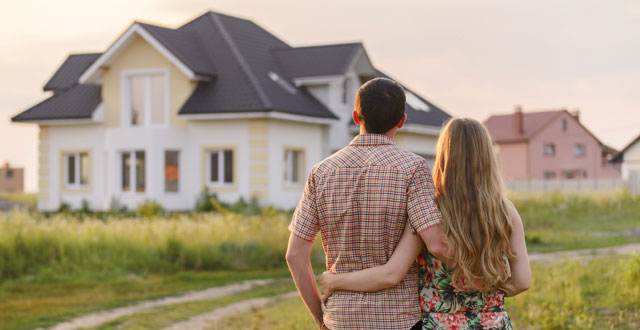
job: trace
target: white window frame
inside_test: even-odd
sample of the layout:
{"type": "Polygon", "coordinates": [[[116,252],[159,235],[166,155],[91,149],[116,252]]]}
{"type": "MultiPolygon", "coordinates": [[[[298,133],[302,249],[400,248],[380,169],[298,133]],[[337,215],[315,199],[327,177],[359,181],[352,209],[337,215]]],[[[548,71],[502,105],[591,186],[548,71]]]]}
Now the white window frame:
{"type": "Polygon", "coordinates": [[[155,69],[145,69],[123,70],[121,76],[121,90],[122,100],[121,109],[122,127],[168,127],[170,120],[170,74],[168,68],[157,68],[155,69]],[[144,124],[132,125],[131,120],[131,103],[132,99],[131,92],[130,76],[145,76],[145,97],[144,124]],[[161,124],[152,124],[151,109],[151,75],[163,75],[165,83],[165,97],[164,122],[161,124]]]}
{"type": "Polygon", "coordinates": [[[80,182],[81,176],[81,167],[80,154],[86,154],[88,158],[90,153],[86,152],[71,152],[63,154],[63,159],[64,187],[68,189],[84,189],[88,187],[90,179],[90,174],[87,179],[87,183],[83,184],[80,182]],[[71,156],[74,156],[74,169],[75,167],[74,179],[75,179],[73,184],[69,184],[69,174],[68,161],[71,156]]]}
{"type": "Polygon", "coordinates": [[[304,162],[305,152],[303,149],[295,148],[284,148],[284,155],[284,182],[285,186],[292,186],[294,187],[302,185],[303,181],[303,176],[305,171],[304,166],[304,162]],[[293,170],[293,157],[289,156],[294,154],[298,152],[299,158],[299,162],[298,181],[294,181],[292,177],[293,170]]]}
{"type": "Polygon", "coordinates": [[[148,157],[148,152],[143,149],[136,149],[132,150],[123,150],[119,151],[117,159],[119,172],[119,180],[117,184],[119,190],[121,194],[130,195],[143,195],[147,193],[148,189],[148,183],[146,179],[148,171],[147,163],[148,157]],[[137,192],[136,183],[136,174],[135,157],[137,152],[144,152],[145,190],[141,192],[137,192]],[[129,191],[124,191],[122,185],[123,176],[122,175],[123,171],[122,156],[125,154],[129,154],[130,159],[129,172],[129,191]]]}
{"type": "Polygon", "coordinates": [[[234,186],[235,182],[236,168],[235,159],[235,150],[232,148],[221,148],[217,149],[211,149],[206,151],[206,183],[208,187],[230,187],[234,186]],[[232,182],[224,182],[224,170],[225,162],[224,155],[225,151],[231,151],[232,165],[232,182]],[[218,181],[212,181],[211,174],[211,155],[214,153],[218,153],[218,181]]]}
{"type": "Polygon", "coordinates": [[[553,157],[556,155],[556,151],[555,144],[553,143],[544,143],[543,146],[543,156],[548,157],[553,157]],[[547,153],[547,147],[550,147],[550,150],[552,147],[553,153],[547,153]]]}

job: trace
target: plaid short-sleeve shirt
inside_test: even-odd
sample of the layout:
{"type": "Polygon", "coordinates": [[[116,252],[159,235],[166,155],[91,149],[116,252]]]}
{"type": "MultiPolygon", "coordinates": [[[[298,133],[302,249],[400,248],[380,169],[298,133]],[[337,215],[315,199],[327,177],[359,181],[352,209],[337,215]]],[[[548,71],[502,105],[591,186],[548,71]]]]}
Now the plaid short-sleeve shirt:
{"type": "MultiPolygon", "coordinates": [[[[385,264],[390,258],[401,236],[407,220],[418,233],[440,222],[441,215],[434,201],[434,189],[429,168],[425,159],[400,148],[388,137],[375,134],[363,134],[355,137],[349,145],[315,166],[309,175],[302,198],[295,211],[289,229],[294,235],[312,242],[320,231],[326,258],[326,267],[338,273],[350,272],[385,264]]],[[[419,286],[418,269],[414,264],[399,285],[376,292],[359,292],[337,291],[329,298],[324,309],[324,322],[330,329],[408,329],[421,319],[418,291],[419,286]]]]}

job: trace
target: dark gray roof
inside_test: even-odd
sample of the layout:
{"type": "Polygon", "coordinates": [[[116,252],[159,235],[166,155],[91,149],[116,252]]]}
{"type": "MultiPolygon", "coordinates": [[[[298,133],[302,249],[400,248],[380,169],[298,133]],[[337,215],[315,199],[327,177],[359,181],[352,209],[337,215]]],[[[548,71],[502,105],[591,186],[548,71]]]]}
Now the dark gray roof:
{"type": "MultiPolygon", "coordinates": [[[[204,40],[205,55],[212,59],[217,70],[215,79],[207,83],[201,83],[180,110],[180,114],[225,113],[232,112],[275,111],[314,117],[336,118],[333,113],[302,88],[293,87],[295,93],[291,93],[270,78],[269,74],[274,73],[286,80],[286,76],[271,53],[272,49],[291,48],[285,43],[251,21],[212,12],[209,12],[177,29],[181,31],[191,31],[204,40]]],[[[289,85],[293,86],[292,81],[285,81],[289,85]]]]}
{"type": "Polygon", "coordinates": [[[86,54],[72,54],[68,56],[60,67],[45,85],[43,88],[46,91],[57,91],[62,90],[77,84],[78,80],[81,75],[101,54],[99,53],[90,53],[86,54]]]}
{"type": "Polygon", "coordinates": [[[203,56],[204,52],[202,42],[196,34],[191,32],[171,29],[143,23],[136,22],[146,30],[157,40],[161,43],[173,54],[177,57],[195,73],[198,75],[209,76],[215,76],[215,71],[211,62],[207,56],[203,56]]]}
{"type": "MultiPolygon", "coordinates": [[[[321,76],[343,74],[363,45],[359,43],[293,48],[251,21],[213,12],[207,12],[177,29],[172,29],[136,22],[161,43],[187,66],[197,74],[211,77],[210,81],[200,81],[192,94],[179,110],[179,114],[200,114],[274,111],[320,118],[337,118],[335,114],[305,90],[294,85],[291,78],[307,76],[321,76]]],[[[14,117],[15,121],[54,119],[89,118],[100,101],[99,86],[77,86],[79,76],[91,65],[100,54],[70,55],[44,88],[59,91],[49,99],[14,117]]],[[[422,99],[430,108],[429,112],[418,111],[408,105],[409,123],[439,126],[449,117],[444,111],[427,101],[422,99]]]]}
{"type": "Polygon", "coordinates": [[[101,101],[101,86],[97,85],[80,84],[58,92],[49,98],[13,117],[12,121],[16,122],[27,121],[48,120],[71,119],[87,119],[91,118],[93,112],[101,101]]]}
{"type": "Polygon", "coordinates": [[[302,47],[278,49],[272,51],[277,61],[287,75],[292,78],[297,77],[310,77],[336,75],[344,74],[353,60],[358,51],[363,48],[362,43],[350,43],[348,44],[342,44],[318,46],[302,47]]]}

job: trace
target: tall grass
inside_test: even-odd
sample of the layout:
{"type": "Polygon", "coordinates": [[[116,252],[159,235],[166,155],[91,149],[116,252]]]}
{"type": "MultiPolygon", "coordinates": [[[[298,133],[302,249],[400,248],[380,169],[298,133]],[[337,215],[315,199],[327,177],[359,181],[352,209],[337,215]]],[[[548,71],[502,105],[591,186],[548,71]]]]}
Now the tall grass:
{"type": "MultiPolygon", "coordinates": [[[[233,270],[266,269],[285,267],[284,259],[289,233],[286,228],[290,220],[285,214],[248,217],[242,217],[233,213],[221,214],[204,213],[188,215],[175,215],[171,217],[129,218],[110,217],[105,220],[88,217],[79,219],[62,215],[44,218],[28,213],[17,211],[0,215],[0,280],[13,279],[27,275],[34,275],[42,281],[53,281],[51,277],[90,272],[107,277],[125,273],[145,273],[168,272],[180,270],[233,270]]],[[[322,262],[324,258],[321,249],[315,248],[312,260],[322,262]]]]}
{"type": "Polygon", "coordinates": [[[533,264],[533,285],[527,292],[512,298],[507,298],[506,305],[508,311],[514,320],[514,328],[523,329],[640,329],[640,255],[621,257],[604,257],[582,262],[569,260],[546,265],[533,264]]]}
{"type": "Polygon", "coordinates": [[[509,196],[516,206],[524,223],[528,246],[530,252],[548,252],[552,251],[591,248],[623,244],[640,241],[640,236],[630,230],[640,227],[640,196],[634,196],[624,191],[614,192],[550,193],[511,193],[509,196]]]}

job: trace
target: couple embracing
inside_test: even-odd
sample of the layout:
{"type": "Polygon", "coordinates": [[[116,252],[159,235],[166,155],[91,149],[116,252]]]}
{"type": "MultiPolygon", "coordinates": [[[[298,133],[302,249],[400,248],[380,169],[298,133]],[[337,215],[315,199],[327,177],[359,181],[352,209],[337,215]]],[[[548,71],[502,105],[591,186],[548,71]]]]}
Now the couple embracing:
{"type": "Polygon", "coordinates": [[[518,294],[530,287],[531,277],[522,222],[513,204],[506,199],[489,135],[482,124],[472,119],[452,119],[443,128],[438,140],[433,175],[424,159],[398,147],[393,141],[396,131],[406,122],[404,89],[390,79],[378,78],[363,84],[357,92],[353,119],[361,130],[349,145],[313,167],[308,177],[302,198],[295,211],[289,229],[291,233],[287,254],[287,262],[299,292],[319,328],[338,329],[513,329],[504,305],[504,297],[518,294]],[[321,235],[327,269],[320,279],[322,294],[318,291],[310,262],[311,247],[318,231],[321,235]]]}

